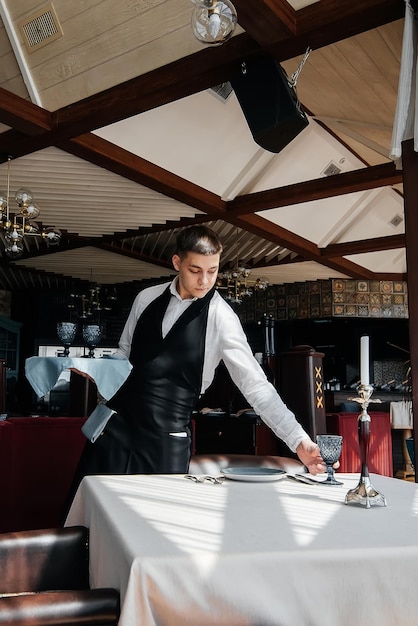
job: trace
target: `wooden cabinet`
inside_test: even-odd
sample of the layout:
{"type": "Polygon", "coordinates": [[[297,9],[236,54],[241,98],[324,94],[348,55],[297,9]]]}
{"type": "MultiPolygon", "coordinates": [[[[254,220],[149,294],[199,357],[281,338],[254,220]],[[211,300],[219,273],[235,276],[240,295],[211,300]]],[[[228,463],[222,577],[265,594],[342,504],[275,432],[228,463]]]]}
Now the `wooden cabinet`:
{"type": "Polygon", "coordinates": [[[213,415],[200,415],[192,420],[192,454],[238,454],[271,455],[278,454],[278,440],[269,427],[265,425],[258,416],[243,416],[239,417],[224,415],[217,416],[213,415]]]}

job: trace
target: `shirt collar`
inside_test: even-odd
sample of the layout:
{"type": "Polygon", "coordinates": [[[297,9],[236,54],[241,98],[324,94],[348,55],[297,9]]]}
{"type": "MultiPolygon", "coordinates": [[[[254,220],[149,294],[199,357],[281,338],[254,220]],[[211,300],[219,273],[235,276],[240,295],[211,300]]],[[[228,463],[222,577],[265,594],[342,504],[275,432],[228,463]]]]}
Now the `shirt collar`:
{"type": "Polygon", "coordinates": [[[196,297],[183,300],[177,290],[178,276],[176,276],[171,283],[169,288],[170,290],[171,295],[175,296],[178,300],[182,302],[185,301],[194,301],[198,299],[196,297]]]}

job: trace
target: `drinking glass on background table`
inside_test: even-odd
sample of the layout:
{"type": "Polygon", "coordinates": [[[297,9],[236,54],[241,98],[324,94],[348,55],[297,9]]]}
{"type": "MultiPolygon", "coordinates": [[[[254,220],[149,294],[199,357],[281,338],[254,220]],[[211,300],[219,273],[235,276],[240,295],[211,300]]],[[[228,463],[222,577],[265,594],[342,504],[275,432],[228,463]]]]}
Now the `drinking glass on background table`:
{"type": "Polygon", "coordinates": [[[333,465],[339,460],[342,449],[342,436],[338,435],[317,435],[316,439],[320,450],[321,455],[326,465],[327,473],[327,479],[320,484],[337,485],[342,485],[343,483],[335,479],[335,474],[333,465]]]}
{"type": "Polygon", "coordinates": [[[77,329],[77,324],[70,322],[59,322],[57,325],[57,335],[59,339],[62,343],[64,347],[64,357],[69,357],[70,347],[75,340],[77,329]]]}
{"type": "Polygon", "coordinates": [[[89,349],[88,358],[94,358],[94,351],[98,344],[100,343],[102,335],[102,330],[100,325],[94,324],[83,325],[82,332],[83,339],[86,345],[89,349]]]}

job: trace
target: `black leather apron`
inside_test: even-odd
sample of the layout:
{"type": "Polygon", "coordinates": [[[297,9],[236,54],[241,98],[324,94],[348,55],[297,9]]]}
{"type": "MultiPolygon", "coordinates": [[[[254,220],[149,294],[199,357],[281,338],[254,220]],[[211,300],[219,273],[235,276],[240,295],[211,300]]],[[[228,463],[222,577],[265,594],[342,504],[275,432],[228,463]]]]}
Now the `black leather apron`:
{"type": "Polygon", "coordinates": [[[133,368],[127,381],[107,404],[118,412],[110,420],[103,435],[93,444],[88,441],[79,469],[82,475],[97,473],[127,474],[134,473],[187,473],[190,456],[190,419],[200,394],[203,368],[208,310],[210,301],[214,293],[214,288],[203,298],[195,300],[178,319],[163,339],[162,334],[162,321],[171,296],[168,288],[147,307],[139,318],[133,337],[130,358],[133,368]],[[186,433],[186,436],[173,436],[179,432],[186,433]]]}

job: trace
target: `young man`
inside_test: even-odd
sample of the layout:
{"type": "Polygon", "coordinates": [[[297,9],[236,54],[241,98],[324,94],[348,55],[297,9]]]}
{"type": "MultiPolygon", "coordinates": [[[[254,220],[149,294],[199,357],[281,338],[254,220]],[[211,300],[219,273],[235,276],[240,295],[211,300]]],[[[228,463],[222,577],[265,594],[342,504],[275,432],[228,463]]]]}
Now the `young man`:
{"type": "Polygon", "coordinates": [[[263,420],[298,456],[312,474],[324,471],[324,466],[317,446],[298,423],[293,413],[287,408],[255,359],[237,316],[215,289],[218,272],[222,245],[216,233],[207,227],[198,225],[180,231],[172,261],[178,275],[172,282],[147,288],[140,292],[134,302],[120,339],[117,355],[128,358],[133,366],[130,376],[114,397],[107,404],[115,411],[104,432],[95,443],[88,442],[77,472],[79,479],[86,474],[109,473],[187,473],[190,456],[190,419],[199,397],[212,382],[217,365],[223,360],[233,380],[254,410],[263,420]]]}

